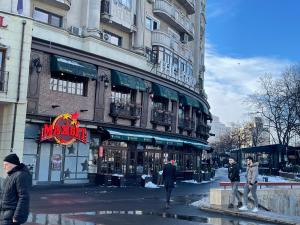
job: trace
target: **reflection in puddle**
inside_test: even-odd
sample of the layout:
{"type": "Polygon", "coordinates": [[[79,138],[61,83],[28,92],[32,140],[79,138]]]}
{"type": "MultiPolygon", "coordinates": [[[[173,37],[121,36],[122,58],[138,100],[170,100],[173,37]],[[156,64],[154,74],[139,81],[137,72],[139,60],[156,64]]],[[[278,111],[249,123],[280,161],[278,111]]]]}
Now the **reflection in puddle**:
{"type": "Polygon", "coordinates": [[[102,225],[88,220],[92,220],[93,216],[106,216],[121,215],[144,216],[157,216],[161,218],[166,218],[179,220],[186,221],[197,222],[206,224],[219,225],[266,225],[268,224],[252,222],[240,221],[236,219],[220,218],[210,218],[198,216],[192,216],[175,214],[163,212],[146,212],[139,210],[126,211],[110,210],[106,210],[102,211],[80,212],[75,213],[57,214],[35,214],[33,213],[29,216],[27,224],[28,224],[57,225],[102,225]]]}

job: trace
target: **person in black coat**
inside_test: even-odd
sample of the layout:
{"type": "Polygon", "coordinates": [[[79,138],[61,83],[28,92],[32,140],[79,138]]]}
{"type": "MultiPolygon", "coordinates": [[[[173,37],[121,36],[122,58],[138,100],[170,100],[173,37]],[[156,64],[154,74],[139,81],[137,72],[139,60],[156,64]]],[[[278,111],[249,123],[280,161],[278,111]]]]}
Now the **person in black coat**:
{"type": "Polygon", "coordinates": [[[170,206],[170,201],[171,193],[174,187],[175,187],[174,182],[176,182],[176,168],[173,164],[172,166],[172,158],[168,157],[168,162],[165,166],[163,170],[163,180],[166,191],[166,208],[169,208],[170,206]]]}
{"type": "Polygon", "coordinates": [[[238,207],[241,207],[242,205],[242,200],[238,192],[238,188],[240,180],[240,170],[238,165],[233,157],[230,157],[229,160],[228,173],[228,177],[231,182],[232,190],[230,201],[228,208],[233,208],[234,206],[235,198],[239,199],[238,200],[238,207]]]}
{"type": "Polygon", "coordinates": [[[7,176],[3,183],[2,190],[2,199],[0,207],[0,225],[15,225],[22,224],[26,222],[29,214],[29,203],[30,199],[29,194],[29,189],[31,185],[31,176],[29,171],[25,165],[20,162],[18,156],[15,154],[10,154],[4,158],[3,167],[7,175],[7,176]]]}

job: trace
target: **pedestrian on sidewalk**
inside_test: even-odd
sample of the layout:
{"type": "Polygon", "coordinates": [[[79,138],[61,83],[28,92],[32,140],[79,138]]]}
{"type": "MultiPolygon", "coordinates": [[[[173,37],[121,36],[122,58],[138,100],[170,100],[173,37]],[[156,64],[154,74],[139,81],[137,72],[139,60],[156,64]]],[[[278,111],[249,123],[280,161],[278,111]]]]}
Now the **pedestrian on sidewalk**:
{"type": "Polygon", "coordinates": [[[243,205],[239,210],[243,211],[247,211],[248,209],[247,202],[248,204],[248,195],[250,191],[254,201],[254,207],[252,211],[253,212],[258,212],[258,206],[257,189],[258,169],[258,163],[255,163],[253,158],[250,155],[248,158],[247,156],[247,161],[246,180],[246,184],[244,188],[243,199],[244,200],[243,205]]]}
{"type": "Polygon", "coordinates": [[[0,208],[0,225],[17,225],[22,224],[26,222],[29,214],[29,200],[30,202],[29,193],[29,189],[31,185],[31,176],[29,171],[25,165],[20,162],[18,156],[15,154],[9,154],[4,159],[3,166],[4,170],[7,174],[7,176],[3,183],[2,190],[2,196],[0,208]]]}
{"type": "Polygon", "coordinates": [[[163,170],[163,180],[166,192],[166,208],[169,208],[170,206],[170,201],[171,193],[174,187],[175,187],[174,182],[176,182],[176,168],[173,164],[172,166],[172,158],[170,157],[168,157],[168,161],[163,170]]]}
{"type": "Polygon", "coordinates": [[[238,188],[240,180],[240,171],[239,166],[236,161],[234,157],[229,157],[228,176],[228,177],[231,182],[232,189],[230,201],[228,207],[229,208],[234,208],[235,197],[236,198],[238,199],[238,204],[237,206],[238,208],[242,206],[242,201],[241,197],[238,192],[238,188]]]}

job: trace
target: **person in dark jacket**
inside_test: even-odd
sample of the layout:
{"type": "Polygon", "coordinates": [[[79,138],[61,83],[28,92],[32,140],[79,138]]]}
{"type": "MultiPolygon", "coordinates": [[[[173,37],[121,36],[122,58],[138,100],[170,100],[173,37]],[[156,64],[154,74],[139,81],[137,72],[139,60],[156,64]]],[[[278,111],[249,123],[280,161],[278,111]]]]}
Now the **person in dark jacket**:
{"type": "Polygon", "coordinates": [[[238,165],[233,157],[230,157],[229,160],[228,173],[228,177],[231,182],[232,189],[230,201],[228,208],[234,208],[235,197],[236,198],[238,199],[238,203],[237,207],[241,207],[242,205],[242,201],[241,197],[238,192],[238,188],[240,180],[240,170],[238,165]]]}
{"type": "Polygon", "coordinates": [[[10,154],[4,158],[3,166],[4,170],[7,174],[7,176],[3,183],[2,189],[2,193],[0,217],[0,225],[15,225],[22,224],[26,222],[29,214],[29,203],[30,199],[29,194],[29,190],[31,183],[31,176],[28,169],[24,164],[20,163],[18,156],[15,154],[10,154]]]}
{"type": "Polygon", "coordinates": [[[172,166],[172,158],[168,157],[168,162],[165,166],[163,170],[163,178],[164,184],[166,191],[166,208],[169,208],[170,206],[170,201],[171,193],[174,187],[175,187],[174,182],[176,182],[176,168],[173,164],[172,166]]]}

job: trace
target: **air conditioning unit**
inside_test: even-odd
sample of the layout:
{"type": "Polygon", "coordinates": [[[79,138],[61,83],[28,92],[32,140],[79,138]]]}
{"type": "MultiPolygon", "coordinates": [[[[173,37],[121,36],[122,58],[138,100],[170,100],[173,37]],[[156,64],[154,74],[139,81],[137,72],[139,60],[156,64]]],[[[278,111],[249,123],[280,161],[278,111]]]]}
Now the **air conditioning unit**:
{"type": "Polygon", "coordinates": [[[82,29],[78,27],[72,26],[69,28],[70,33],[75,35],[80,36],[82,35],[82,29]]]}
{"type": "Polygon", "coordinates": [[[187,43],[189,38],[187,33],[182,33],[181,36],[181,42],[185,44],[187,43]]]}
{"type": "Polygon", "coordinates": [[[109,42],[111,41],[111,35],[108,34],[104,32],[103,35],[103,40],[109,42]]]}

